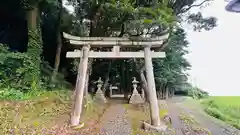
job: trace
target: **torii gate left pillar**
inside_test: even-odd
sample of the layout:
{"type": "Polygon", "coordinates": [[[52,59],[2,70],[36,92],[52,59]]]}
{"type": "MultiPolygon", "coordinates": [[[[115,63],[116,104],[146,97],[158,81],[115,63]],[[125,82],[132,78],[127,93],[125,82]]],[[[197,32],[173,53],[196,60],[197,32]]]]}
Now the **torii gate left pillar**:
{"type": "Polygon", "coordinates": [[[75,101],[71,116],[71,121],[70,119],[71,125],[73,125],[74,126],[79,124],[80,115],[82,112],[82,106],[83,100],[84,90],[86,79],[88,64],[88,59],[90,47],[88,44],[87,46],[83,46],[82,53],[83,54],[80,60],[80,62],[78,68],[78,72],[76,84],[76,90],[75,101]]]}

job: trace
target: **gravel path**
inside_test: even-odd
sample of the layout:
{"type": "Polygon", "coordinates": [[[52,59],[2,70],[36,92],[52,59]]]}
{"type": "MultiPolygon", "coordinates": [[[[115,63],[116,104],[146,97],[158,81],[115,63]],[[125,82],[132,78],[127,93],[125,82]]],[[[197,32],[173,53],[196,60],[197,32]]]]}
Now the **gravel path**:
{"type": "Polygon", "coordinates": [[[100,122],[101,128],[100,127],[101,134],[106,135],[131,135],[131,125],[129,121],[127,120],[126,115],[126,111],[124,107],[120,104],[115,104],[110,106],[101,119],[101,124],[100,122]]]}
{"type": "Polygon", "coordinates": [[[169,102],[171,107],[169,108],[175,108],[175,109],[178,113],[180,110],[190,114],[194,117],[197,122],[199,122],[202,127],[208,129],[212,134],[213,135],[240,135],[240,131],[235,128],[230,126],[226,124],[222,124],[215,119],[205,114],[199,109],[194,109],[190,108],[183,104],[182,103],[181,101],[185,101],[178,97],[176,98],[174,98],[169,102]]]}

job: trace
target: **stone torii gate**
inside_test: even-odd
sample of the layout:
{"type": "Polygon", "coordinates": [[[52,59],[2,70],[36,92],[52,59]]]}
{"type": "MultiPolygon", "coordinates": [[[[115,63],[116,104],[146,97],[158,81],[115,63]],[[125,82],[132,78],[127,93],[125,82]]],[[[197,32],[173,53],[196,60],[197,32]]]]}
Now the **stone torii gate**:
{"type": "Polygon", "coordinates": [[[112,58],[116,59],[121,58],[144,58],[145,60],[146,75],[147,81],[147,86],[149,94],[150,109],[151,125],[156,126],[160,126],[159,108],[158,103],[156,92],[152,61],[152,58],[165,58],[165,52],[157,52],[151,51],[151,48],[158,48],[163,45],[163,41],[168,38],[169,34],[160,37],[150,38],[143,38],[134,40],[130,38],[108,37],[80,37],[69,35],[71,34],[64,33],[63,36],[73,45],[77,48],[82,48],[78,51],[67,52],[66,57],[69,58],[80,58],[80,63],[78,67],[78,74],[75,91],[76,89],[75,101],[72,112],[71,117],[70,124],[73,126],[77,126],[80,120],[80,116],[82,112],[82,106],[84,91],[85,84],[89,58],[112,58]],[[101,48],[106,47],[112,47],[112,52],[96,52],[89,49],[92,47],[97,47],[101,48]],[[141,48],[145,51],[133,52],[123,52],[119,50],[124,47],[133,48],[141,48]]]}

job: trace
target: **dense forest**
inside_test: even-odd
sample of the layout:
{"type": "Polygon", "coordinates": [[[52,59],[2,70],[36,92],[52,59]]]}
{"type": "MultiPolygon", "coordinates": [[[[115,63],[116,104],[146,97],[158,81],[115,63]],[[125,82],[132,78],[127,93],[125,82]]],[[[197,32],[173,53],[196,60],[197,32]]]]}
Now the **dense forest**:
{"type": "MultiPolygon", "coordinates": [[[[72,51],[76,48],[68,43],[63,37],[63,31],[78,36],[101,37],[133,37],[146,35],[155,36],[160,36],[168,31],[171,34],[168,40],[160,50],[166,52],[166,58],[162,59],[153,59],[154,71],[157,90],[161,92],[166,91],[177,91],[187,89],[186,87],[190,87],[187,80],[187,72],[191,67],[191,65],[184,56],[188,53],[187,49],[188,43],[182,23],[192,26],[194,31],[210,30],[216,26],[216,18],[212,17],[204,17],[200,12],[191,14],[190,9],[205,6],[211,2],[211,0],[200,1],[192,0],[183,0],[179,1],[171,0],[68,0],[66,3],[74,7],[74,11],[71,15],[63,5],[67,1],[57,0],[1,0],[0,5],[0,86],[4,93],[11,91],[13,94],[18,92],[23,93],[33,91],[59,89],[65,88],[72,89],[74,88],[77,72],[78,59],[66,59],[66,51],[72,51]]],[[[109,84],[119,84],[122,90],[127,90],[131,89],[131,85],[132,77],[137,77],[137,80],[141,81],[141,87],[146,88],[146,81],[143,60],[127,59],[92,59],[89,61],[88,78],[89,86],[101,76],[104,81],[104,89],[107,89],[109,84]]]]}

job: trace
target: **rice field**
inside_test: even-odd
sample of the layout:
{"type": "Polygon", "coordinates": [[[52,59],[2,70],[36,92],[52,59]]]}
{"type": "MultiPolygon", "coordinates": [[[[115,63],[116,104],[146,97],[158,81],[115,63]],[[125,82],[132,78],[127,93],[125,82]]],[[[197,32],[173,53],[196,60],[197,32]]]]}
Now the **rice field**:
{"type": "Polygon", "coordinates": [[[239,129],[240,129],[240,96],[216,96],[214,97],[210,97],[202,101],[202,105],[203,104],[205,108],[205,112],[206,112],[210,115],[223,121],[224,121],[229,124],[239,129]]]}

